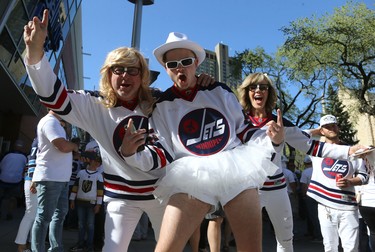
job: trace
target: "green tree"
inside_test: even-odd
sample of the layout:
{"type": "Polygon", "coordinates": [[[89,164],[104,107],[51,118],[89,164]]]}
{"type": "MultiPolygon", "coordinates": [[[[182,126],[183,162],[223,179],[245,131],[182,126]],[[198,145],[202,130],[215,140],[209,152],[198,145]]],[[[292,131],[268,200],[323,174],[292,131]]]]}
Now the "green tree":
{"type": "Polygon", "coordinates": [[[294,69],[294,77],[310,76],[318,70],[322,71],[331,76],[339,76],[344,79],[345,87],[352,91],[361,104],[360,112],[368,113],[370,115],[375,115],[375,102],[374,95],[369,92],[375,92],[375,11],[370,9],[363,3],[354,3],[350,1],[342,7],[336,9],[332,15],[326,15],[319,18],[314,17],[310,18],[304,18],[290,23],[289,27],[283,27],[281,30],[287,38],[286,41],[280,50],[281,55],[287,58],[288,69],[294,69]]]}
{"type": "Polygon", "coordinates": [[[329,85],[327,91],[327,99],[325,102],[325,114],[331,114],[335,116],[338,122],[338,124],[340,128],[340,139],[346,143],[352,145],[356,144],[360,141],[354,139],[356,139],[355,134],[356,136],[357,131],[353,129],[353,127],[350,121],[349,120],[349,114],[345,109],[345,107],[340,100],[337,94],[337,90],[336,90],[331,86],[333,85],[329,85]]]}

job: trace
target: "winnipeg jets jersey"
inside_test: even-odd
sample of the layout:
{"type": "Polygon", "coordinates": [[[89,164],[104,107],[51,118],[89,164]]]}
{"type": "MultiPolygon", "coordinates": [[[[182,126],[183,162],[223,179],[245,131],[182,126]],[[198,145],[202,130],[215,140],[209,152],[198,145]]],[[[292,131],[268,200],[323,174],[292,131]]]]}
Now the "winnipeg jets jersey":
{"type": "Polygon", "coordinates": [[[189,90],[181,92],[174,86],[165,91],[156,104],[151,119],[160,135],[165,137],[166,144],[172,148],[172,152],[176,158],[187,156],[206,156],[214,154],[227,149],[231,149],[250,139],[254,140],[260,144],[265,144],[271,142],[264,130],[259,130],[253,127],[248,121],[234,93],[224,84],[218,82],[207,87],[196,86],[193,90],[189,90]]]}
{"type": "MultiPolygon", "coordinates": [[[[349,146],[328,144],[315,140],[313,140],[309,134],[301,129],[285,118],[283,118],[283,122],[285,135],[285,142],[296,149],[305,153],[312,156],[323,157],[331,157],[339,159],[343,159],[348,160],[349,146]]],[[[268,179],[260,190],[268,191],[280,189],[286,187],[286,180],[282,170],[281,157],[281,153],[276,153],[275,162],[279,168],[273,176],[269,176],[268,179]]],[[[272,120],[276,121],[277,117],[274,115],[269,116],[266,118],[256,118],[248,114],[249,119],[254,126],[262,128],[265,128],[267,123],[272,120]]]]}
{"type": "Polygon", "coordinates": [[[321,204],[335,209],[346,210],[356,210],[357,205],[354,186],[344,187],[346,188],[340,188],[336,186],[336,174],[341,174],[343,178],[351,178],[356,176],[360,178],[364,184],[367,181],[368,175],[362,159],[356,159],[352,161],[339,160],[339,159],[326,158],[312,157],[313,167],[313,172],[310,184],[309,185],[307,195],[314,199],[321,204]]]}
{"type": "MultiPolygon", "coordinates": [[[[151,118],[151,124],[157,132],[160,139],[158,147],[162,151],[165,156],[165,160],[172,160],[187,156],[208,156],[238,146],[242,142],[246,142],[252,139],[255,143],[263,145],[270,145],[271,141],[264,131],[251,126],[248,121],[234,93],[224,84],[216,82],[216,83],[207,87],[197,86],[191,90],[180,91],[174,86],[166,90],[156,102],[151,118]]],[[[146,170],[153,170],[158,168],[160,164],[150,162],[149,158],[144,155],[144,151],[124,159],[131,165],[146,170]]],[[[279,147],[275,147],[275,151],[281,151],[282,145],[279,147]]]]}
{"type": "MultiPolygon", "coordinates": [[[[125,131],[124,127],[128,124],[129,119],[133,119],[136,128],[148,128],[148,117],[144,115],[139,106],[129,109],[121,105],[111,108],[106,108],[101,102],[102,98],[97,93],[84,91],[72,91],[68,92],[64,86],[53,72],[46,58],[44,56],[42,61],[35,65],[31,66],[27,65],[27,70],[33,86],[41,101],[45,106],[53,110],[68,122],[88,132],[98,143],[100,148],[104,170],[104,180],[105,192],[104,201],[115,199],[140,200],[151,200],[155,198],[152,193],[156,182],[163,173],[165,169],[159,169],[146,173],[140,170],[130,166],[123,160],[119,151],[125,131]]],[[[153,162],[160,163],[159,154],[152,149],[148,152],[152,157],[153,162]]],[[[161,166],[165,165],[164,161],[161,166]]]]}

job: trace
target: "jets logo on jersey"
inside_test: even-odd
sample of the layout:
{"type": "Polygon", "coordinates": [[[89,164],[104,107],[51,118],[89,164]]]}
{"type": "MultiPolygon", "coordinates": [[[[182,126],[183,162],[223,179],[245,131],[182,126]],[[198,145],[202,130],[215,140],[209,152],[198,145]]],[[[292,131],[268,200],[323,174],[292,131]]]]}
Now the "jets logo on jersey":
{"type": "Polygon", "coordinates": [[[181,141],[187,150],[197,155],[210,155],[221,151],[226,145],[229,138],[228,123],[225,117],[217,110],[210,108],[205,108],[192,111],[183,117],[179,124],[178,133],[181,141]]]}
{"type": "Polygon", "coordinates": [[[131,116],[126,118],[118,124],[113,134],[113,141],[114,147],[118,154],[121,155],[118,151],[122,143],[123,138],[128,124],[129,119],[132,119],[135,127],[135,129],[146,129],[148,133],[148,118],[143,116],[137,115],[135,116],[131,116]]]}
{"type": "Polygon", "coordinates": [[[342,174],[344,178],[348,172],[349,166],[348,162],[343,160],[337,160],[329,158],[324,158],[322,162],[322,166],[321,168],[325,176],[332,179],[335,179],[336,174],[342,174]]]}

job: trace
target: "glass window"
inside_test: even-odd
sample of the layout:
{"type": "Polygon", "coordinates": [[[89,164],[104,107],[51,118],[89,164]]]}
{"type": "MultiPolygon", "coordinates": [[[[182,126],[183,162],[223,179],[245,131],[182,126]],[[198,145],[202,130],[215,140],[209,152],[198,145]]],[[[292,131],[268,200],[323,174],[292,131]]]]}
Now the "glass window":
{"type": "Polygon", "coordinates": [[[70,20],[72,23],[76,14],[76,12],[77,10],[75,5],[72,5],[72,6],[69,13],[70,20]]]}
{"type": "Polygon", "coordinates": [[[60,14],[59,19],[60,23],[62,26],[65,22],[66,21],[68,12],[65,4],[63,3],[65,2],[61,2],[59,8],[59,16],[60,14]]]}
{"type": "Polygon", "coordinates": [[[68,0],[68,1],[69,9],[70,7],[74,1],[75,0],[68,0]]]}
{"type": "Polygon", "coordinates": [[[0,17],[3,17],[8,6],[8,2],[4,1],[0,1],[0,17]]]}
{"type": "Polygon", "coordinates": [[[23,32],[23,28],[24,26],[29,20],[27,16],[26,12],[22,4],[22,1],[18,1],[16,5],[8,19],[6,25],[8,28],[12,37],[16,44],[19,44],[22,38],[23,32]]]}
{"type": "Polygon", "coordinates": [[[0,42],[1,40],[0,47],[0,59],[4,64],[4,65],[8,66],[8,64],[12,56],[16,50],[15,46],[6,28],[5,27],[0,35],[0,42]]]}
{"type": "MultiPolygon", "coordinates": [[[[68,20],[63,24],[62,29],[62,36],[64,40],[65,40],[69,32],[70,26],[70,21],[68,20]]],[[[68,18],[69,20],[69,17],[68,18]]]]}
{"type": "Polygon", "coordinates": [[[59,70],[58,73],[58,77],[62,83],[63,83],[66,88],[67,88],[67,82],[66,78],[65,71],[64,67],[63,62],[64,61],[60,60],[59,70]]]}
{"type": "Polygon", "coordinates": [[[32,12],[36,5],[38,1],[39,0],[24,0],[24,1],[26,8],[27,12],[31,15],[32,12]]]}
{"type": "Polygon", "coordinates": [[[10,73],[13,78],[15,83],[22,84],[24,80],[22,82],[22,80],[26,74],[26,70],[23,64],[23,61],[19,53],[17,51],[14,56],[10,62],[8,69],[10,73]]]}
{"type": "Polygon", "coordinates": [[[56,60],[55,53],[51,51],[47,52],[50,53],[49,57],[49,61],[52,68],[54,69],[56,64],[56,60]]]}
{"type": "Polygon", "coordinates": [[[69,9],[68,5],[67,0],[64,1],[60,3],[60,13],[61,27],[61,31],[63,39],[64,41],[68,35],[70,26],[70,22],[69,9]]]}
{"type": "Polygon", "coordinates": [[[58,48],[55,52],[57,59],[59,57],[63,48],[64,44],[65,43],[61,40],[59,40],[59,44],[58,48]]]}

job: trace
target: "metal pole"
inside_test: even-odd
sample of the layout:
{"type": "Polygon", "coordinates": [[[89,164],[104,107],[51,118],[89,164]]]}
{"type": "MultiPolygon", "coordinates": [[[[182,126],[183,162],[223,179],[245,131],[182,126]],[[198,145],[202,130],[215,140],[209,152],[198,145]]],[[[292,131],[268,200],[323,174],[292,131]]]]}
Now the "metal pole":
{"type": "Polygon", "coordinates": [[[133,22],[132,43],[131,46],[137,49],[138,51],[140,48],[140,39],[141,29],[142,11],[143,1],[141,0],[137,0],[135,3],[134,17],[133,22]]]}

